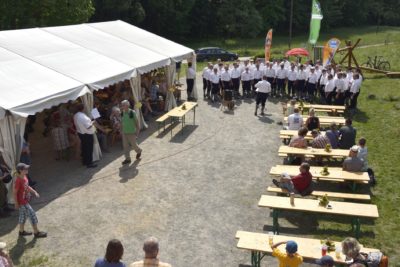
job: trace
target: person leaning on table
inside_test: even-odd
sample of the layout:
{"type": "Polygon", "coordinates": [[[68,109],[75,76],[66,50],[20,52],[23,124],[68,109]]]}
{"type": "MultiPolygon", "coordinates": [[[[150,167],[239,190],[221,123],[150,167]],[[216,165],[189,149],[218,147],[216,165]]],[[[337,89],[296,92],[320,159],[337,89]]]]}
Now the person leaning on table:
{"type": "Polygon", "coordinates": [[[358,157],[358,153],[359,147],[356,145],[352,146],[352,147],[349,152],[349,156],[344,160],[343,165],[343,170],[351,172],[359,172],[363,171],[364,163],[364,161],[360,158],[358,157]]]}
{"type": "Polygon", "coordinates": [[[276,257],[278,259],[279,263],[279,267],[296,267],[301,265],[303,261],[303,258],[297,253],[298,247],[297,243],[294,241],[282,241],[284,242],[279,242],[275,244],[271,244],[272,252],[272,256],[276,257]],[[278,247],[283,244],[286,244],[285,250],[287,250],[285,252],[281,251],[278,247]]]}

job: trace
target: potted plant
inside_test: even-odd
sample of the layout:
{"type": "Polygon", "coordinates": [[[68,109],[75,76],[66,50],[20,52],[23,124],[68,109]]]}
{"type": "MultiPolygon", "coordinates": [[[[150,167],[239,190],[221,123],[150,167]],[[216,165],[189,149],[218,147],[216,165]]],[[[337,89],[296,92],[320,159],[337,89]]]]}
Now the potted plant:
{"type": "Polygon", "coordinates": [[[320,173],[321,175],[325,176],[329,175],[328,166],[324,166],[320,173]]]}
{"type": "Polygon", "coordinates": [[[332,147],[330,146],[332,145],[328,144],[325,146],[325,151],[327,152],[331,152],[332,147]]]}
{"type": "Polygon", "coordinates": [[[326,194],[321,198],[319,198],[319,206],[326,207],[328,206],[329,202],[329,200],[327,194],[326,194]]]}

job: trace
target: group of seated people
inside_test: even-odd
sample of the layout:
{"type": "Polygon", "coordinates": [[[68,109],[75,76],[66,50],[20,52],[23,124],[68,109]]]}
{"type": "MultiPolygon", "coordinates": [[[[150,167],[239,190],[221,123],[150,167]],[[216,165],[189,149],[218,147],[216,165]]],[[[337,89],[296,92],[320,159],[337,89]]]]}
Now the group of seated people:
{"type": "MultiPolygon", "coordinates": [[[[143,260],[133,262],[128,267],[171,267],[171,265],[167,263],[162,262],[158,259],[159,247],[159,243],[156,237],[150,237],[144,241],[143,250],[145,254],[143,260]]],[[[94,267],[127,267],[127,265],[121,261],[124,253],[124,248],[121,242],[117,239],[113,239],[109,241],[107,246],[105,256],[96,260],[94,267]]]]}
{"type": "MultiPolygon", "coordinates": [[[[388,258],[380,252],[373,252],[367,253],[361,252],[361,246],[355,238],[347,237],[342,241],[341,246],[341,253],[346,257],[345,261],[347,266],[352,267],[386,266],[384,267],[388,267],[388,258]]],[[[279,262],[279,266],[287,266],[296,267],[301,265],[303,261],[303,257],[298,253],[298,244],[294,241],[290,240],[276,243],[270,243],[272,250],[272,255],[277,258],[279,262]],[[278,247],[282,245],[285,245],[285,252],[278,247]]],[[[325,255],[318,259],[315,263],[320,266],[327,267],[331,267],[335,266],[335,260],[329,255],[325,255]]]]}

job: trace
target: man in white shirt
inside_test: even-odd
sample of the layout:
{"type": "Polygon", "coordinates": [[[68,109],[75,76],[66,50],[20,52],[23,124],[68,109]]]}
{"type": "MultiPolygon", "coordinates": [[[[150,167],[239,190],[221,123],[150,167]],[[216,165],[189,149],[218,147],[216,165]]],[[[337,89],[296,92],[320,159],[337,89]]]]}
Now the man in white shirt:
{"type": "Polygon", "coordinates": [[[214,102],[218,100],[218,96],[217,96],[220,90],[220,76],[218,73],[218,69],[216,68],[214,68],[213,71],[210,76],[210,80],[212,87],[211,94],[212,92],[211,98],[212,102],[214,102]]]}
{"type": "Polygon", "coordinates": [[[265,104],[270,92],[271,92],[271,86],[269,82],[268,83],[267,78],[264,74],[261,81],[257,82],[257,84],[255,85],[257,97],[256,95],[256,103],[255,116],[257,116],[257,113],[258,109],[260,103],[262,108],[261,111],[261,115],[264,115],[265,104]]]}
{"type": "Polygon", "coordinates": [[[333,79],[333,75],[331,74],[329,74],[324,88],[325,98],[327,104],[330,105],[332,104],[332,98],[334,94],[334,92],[336,85],[335,81],[333,79]]]}
{"type": "Polygon", "coordinates": [[[93,164],[93,154],[94,138],[95,130],[94,123],[84,112],[84,106],[81,102],[77,107],[77,113],[73,116],[75,126],[79,137],[81,141],[81,147],[82,161],[83,165],[87,166],[87,168],[93,168],[98,165],[93,164]]]}
{"type": "Polygon", "coordinates": [[[295,108],[294,111],[294,113],[288,116],[288,129],[291,130],[299,130],[303,125],[303,119],[301,115],[299,113],[299,108],[295,108]]]}
{"type": "Polygon", "coordinates": [[[326,99],[325,98],[325,86],[327,82],[328,78],[327,70],[324,68],[322,71],[321,75],[319,79],[319,91],[320,99],[321,103],[325,103],[326,99]]]}
{"type": "Polygon", "coordinates": [[[287,73],[288,85],[288,96],[290,97],[294,97],[295,95],[295,85],[297,78],[297,72],[295,69],[295,65],[292,63],[290,67],[290,69],[287,73]]]}
{"type": "Polygon", "coordinates": [[[297,74],[297,96],[300,98],[304,98],[305,96],[305,90],[306,92],[305,83],[307,78],[307,74],[305,70],[304,71],[304,66],[302,63],[300,66],[300,69],[297,74]]]}
{"type": "Polygon", "coordinates": [[[207,75],[207,91],[206,96],[209,100],[211,96],[212,86],[211,79],[211,75],[213,72],[213,66],[211,62],[208,66],[207,75]]]}
{"type": "Polygon", "coordinates": [[[243,97],[248,97],[250,96],[251,84],[252,79],[253,79],[251,74],[249,70],[249,67],[245,67],[245,71],[241,74],[242,87],[243,93],[243,97]]]}
{"type": "Polygon", "coordinates": [[[344,105],[345,95],[345,83],[343,77],[344,76],[342,72],[338,72],[337,75],[337,79],[335,83],[336,85],[336,94],[335,105],[344,105]]]}
{"type": "Polygon", "coordinates": [[[229,70],[229,66],[226,64],[224,68],[224,70],[221,74],[222,89],[225,90],[230,90],[231,88],[231,75],[229,70]]]}
{"type": "Polygon", "coordinates": [[[361,81],[360,77],[358,73],[355,73],[353,78],[353,82],[350,89],[350,95],[351,93],[350,100],[351,100],[350,104],[350,108],[354,109],[357,108],[357,99],[360,92],[361,82],[361,81]]]}
{"type": "Polygon", "coordinates": [[[310,67],[310,72],[308,76],[307,84],[308,98],[311,103],[315,102],[314,101],[315,93],[316,89],[316,85],[318,81],[318,78],[316,73],[315,72],[315,67],[310,67]]]}
{"type": "Polygon", "coordinates": [[[285,95],[285,84],[287,76],[287,71],[288,70],[284,69],[284,64],[283,61],[280,65],[280,68],[276,71],[277,87],[277,94],[280,94],[281,97],[285,95]]]}
{"type": "Polygon", "coordinates": [[[186,72],[187,91],[187,96],[188,100],[191,100],[192,98],[192,93],[194,85],[194,81],[196,76],[196,73],[192,66],[192,62],[188,62],[188,68],[186,72]]]}
{"type": "Polygon", "coordinates": [[[204,68],[202,73],[203,83],[203,96],[205,100],[206,96],[206,92],[208,87],[208,83],[209,77],[208,79],[209,73],[209,67],[211,63],[212,62],[208,62],[208,65],[204,68]]]}
{"type": "Polygon", "coordinates": [[[266,64],[265,76],[266,74],[267,80],[271,85],[271,91],[272,95],[275,95],[276,91],[275,83],[276,73],[273,67],[272,63],[268,62],[266,64]]]}
{"type": "Polygon", "coordinates": [[[233,63],[233,68],[231,71],[232,86],[235,96],[235,97],[240,96],[239,89],[240,85],[240,81],[241,73],[238,63],[234,62],[236,63],[233,63]]]}

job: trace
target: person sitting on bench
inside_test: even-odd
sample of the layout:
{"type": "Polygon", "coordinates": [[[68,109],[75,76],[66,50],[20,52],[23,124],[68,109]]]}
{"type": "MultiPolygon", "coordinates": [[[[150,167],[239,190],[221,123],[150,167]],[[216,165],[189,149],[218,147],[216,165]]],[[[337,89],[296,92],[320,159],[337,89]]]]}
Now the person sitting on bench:
{"type": "Polygon", "coordinates": [[[278,187],[284,189],[285,189],[291,194],[298,193],[302,195],[303,196],[311,194],[312,190],[312,176],[309,170],[310,170],[310,165],[305,162],[300,165],[300,174],[291,178],[287,173],[283,173],[281,178],[279,182],[275,179],[273,179],[273,183],[278,187]]]}

